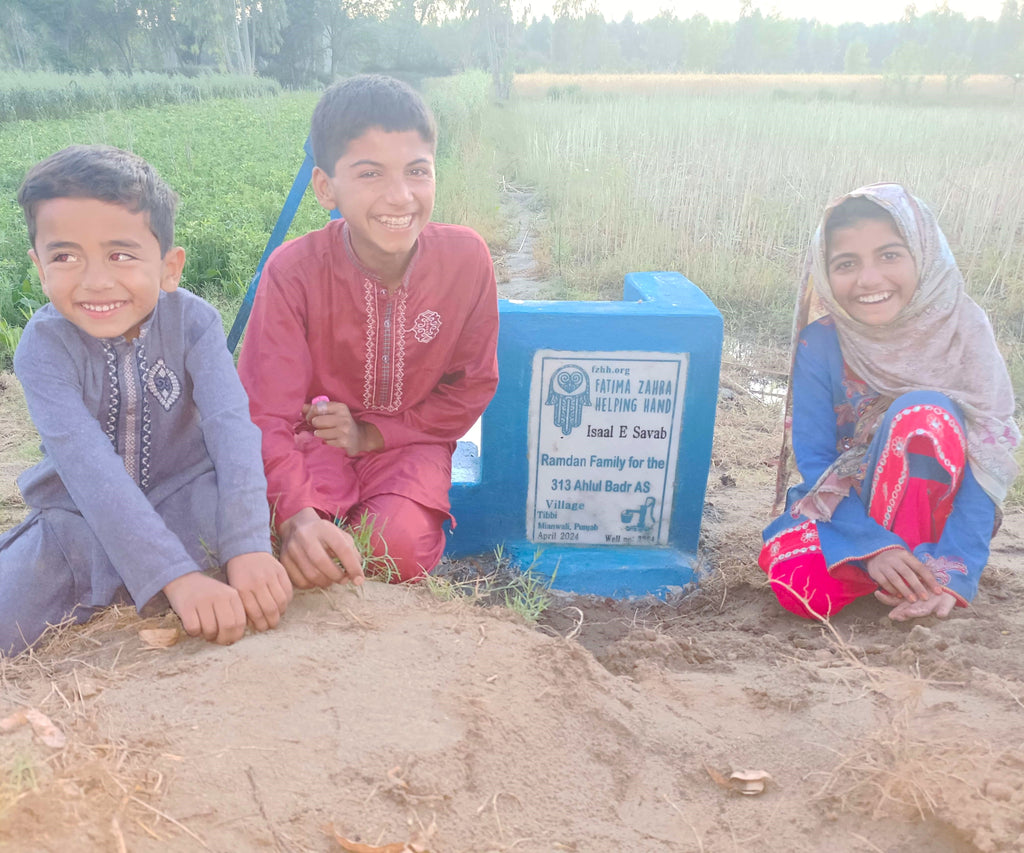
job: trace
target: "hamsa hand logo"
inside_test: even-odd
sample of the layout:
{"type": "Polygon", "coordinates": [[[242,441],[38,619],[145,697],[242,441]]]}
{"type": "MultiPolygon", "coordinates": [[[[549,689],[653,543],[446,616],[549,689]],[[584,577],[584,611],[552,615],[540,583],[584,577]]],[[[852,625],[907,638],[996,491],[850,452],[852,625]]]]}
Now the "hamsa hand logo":
{"type": "Polygon", "coordinates": [[[574,428],[581,424],[583,408],[591,405],[588,374],[578,365],[568,364],[557,369],[551,377],[546,404],[554,407],[553,423],[561,429],[563,436],[568,436],[574,428]]]}

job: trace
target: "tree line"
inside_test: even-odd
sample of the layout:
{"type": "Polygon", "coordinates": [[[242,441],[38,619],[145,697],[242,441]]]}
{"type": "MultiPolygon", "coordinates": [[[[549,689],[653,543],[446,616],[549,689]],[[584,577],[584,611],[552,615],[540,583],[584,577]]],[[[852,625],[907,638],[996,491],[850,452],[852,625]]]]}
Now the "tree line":
{"type": "Polygon", "coordinates": [[[764,14],[745,0],[736,21],[713,21],[700,14],[681,20],[666,11],[650,21],[608,21],[599,13],[582,11],[583,0],[561,0],[555,17],[529,18],[517,14],[511,0],[0,0],[0,69],[75,73],[91,71],[197,73],[207,70],[273,77],[286,86],[318,85],[344,74],[369,71],[430,75],[480,68],[489,69],[500,93],[508,88],[513,73],[540,70],[559,72],[865,73],[940,74],[959,79],[975,73],[1005,74],[1024,79],[1024,0],[1004,0],[998,20],[969,19],[944,4],[923,14],[910,4],[899,21],[870,25],[855,23],[836,25],[764,14]]]}

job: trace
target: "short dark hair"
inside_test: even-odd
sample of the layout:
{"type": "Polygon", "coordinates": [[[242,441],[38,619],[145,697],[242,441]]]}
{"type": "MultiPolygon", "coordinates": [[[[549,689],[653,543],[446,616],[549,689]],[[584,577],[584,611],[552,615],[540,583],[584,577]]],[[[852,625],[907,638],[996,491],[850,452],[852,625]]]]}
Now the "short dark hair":
{"type": "Polygon", "coordinates": [[[120,205],[134,212],[146,214],[150,230],[158,240],[162,257],[174,244],[174,221],[178,196],[159,176],[149,163],[134,153],[103,145],[73,145],[59,151],[36,164],[28,172],[18,192],[17,199],[24,213],[30,241],[34,248],[36,233],[36,215],[39,204],[45,201],[60,198],[87,198],[120,205]]]}
{"type": "Polygon", "coordinates": [[[833,233],[842,228],[851,227],[864,220],[870,220],[884,222],[889,225],[899,234],[899,230],[894,219],[891,214],[875,202],[863,196],[855,196],[846,199],[834,208],[828,215],[825,225],[825,232],[826,248],[830,244],[833,233]]]}
{"type": "Polygon", "coordinates": [[[344,154],[351,142],[361,136],[370,128],[378,127],[387,132],[416,131],[431,147],[436,146],[436,127],[432,114],[420,95],[406,83],[386,75],[358,75],[333,85],[324,92],[314,110],[311,122],[311,142],[315,165],[332,177],[337,162],[344,154]]]}

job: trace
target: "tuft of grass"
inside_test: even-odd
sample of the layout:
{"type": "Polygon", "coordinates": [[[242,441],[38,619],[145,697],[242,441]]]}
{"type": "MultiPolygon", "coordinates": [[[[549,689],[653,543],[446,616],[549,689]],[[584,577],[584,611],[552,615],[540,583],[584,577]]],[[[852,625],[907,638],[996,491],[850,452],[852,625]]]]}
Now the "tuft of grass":
{"type": "Polygon", "coordinates": [[[39,785],[39,775],[34,761],[30,756],[23,754],[16,754],[6,759],[4,767],[0,768],[0,820],[4,817],[26,793],[38,789],[39,785]]]}
{"type": "MultiPolygon", "coordinates": [[[[346,518],[339,516],[334,518],[333,523],[351,536],[360,558],[364,574],[368,579],[388,583],[397,582],[399,575],[395,561],[388,552],[386,541],[382,534],[380,540],[384,549],[383,553],[375,553],[373,542],[376,521],[376,517],[364,511],[355,523],[348,522],[346,518]]],[[[280,559],[280,539],[274,517],[274,508],[271,512],[271,544],[274,557],[280,559]]],[[[340,561],[335,559],[335,563],[340,566],[340,561]]]]}
{"type": "Polygon", "coordinates": [[[335,518],[335,524],[350,534],[360,555],[364,573],[368,579],[392,584],[399,580],[399,573],[395,562],[388,552],[386,539],[381,531],[378,538],[383,549],[382,553],[375,553],[373,542],[377,519],[364,510],[357,522],[351,524],[342,518],[335,518]]]}
{"type": "MultiPolygon", "coordinates": [[[[549,578],[534,571],[542,551],[537,550],[529,566],[521,571],[507,584],[492,591],[492,594],[500,595],[506,607],[519,615],[529,623],[537,622],[551,602],[550,589],[557,575],[558,565],[549,578]]],[[[503,547],[498,545],[494,552],[496,564],[505,563],[511,565],[511,561],[504,553],[503,547]]]]}
{"type": "Polygon", "coordinates": [[[518,581],[500,590],[500,594],[503,598],[505,607],[521,616],[526,621],[532,623],[537,622],[550,605],[551,599],[550,590],[554,577],[549,578],[545,576],[536,574],[528,569],[522,573],[518,581]]]}
{"type": "Polygon", "coordinates": [[[537,573],[535,569],[539,552],[535,556],[531,564],[524,569],[513,564],[502,545],[497,545],[490,555],[444,563],[425,579],[426,588],[438,599],[446,601],[463,599],[481,606],[496,606],[503,607],[517,614],[525,621],[532,624],[537,622],[551,603],[551,587],[558,570],[550,577],[537,573]]]}
{"type": "Polygon", "coordinates": [[[925,704],[925,694],[936,682],[921,676],[919,662],[905,672],[869,664],[862,648],[854,645],[827,616],[814,614],[805,597],[789,585],[782,585],[808,607],[820,627],[828,649],[846,665],[843,677],[857,679],[873,696],[884,719],[879,727],[854,743],[833,749],[838,760],[811,799],[835,805],[838,811],[864,815],[876,820],[885,818],[907,820],[949,819],[953,804],[978,796],[971,777],[998,778],[997,764],[1009,758],[1019,768],[1019,757],[1011,750],[999,755],[990,741],[978,738],[974,731],[951,724],[954,719],[925,704]]]}

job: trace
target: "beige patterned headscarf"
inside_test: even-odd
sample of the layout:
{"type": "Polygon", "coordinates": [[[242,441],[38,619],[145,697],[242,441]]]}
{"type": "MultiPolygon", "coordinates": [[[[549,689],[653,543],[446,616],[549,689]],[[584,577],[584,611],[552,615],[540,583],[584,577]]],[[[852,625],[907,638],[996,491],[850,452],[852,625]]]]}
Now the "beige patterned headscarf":
{"type": "MultiPolygon", "coordinates": [[[[844,360],[867,385],[889,400],[916,389],[943,392],[961,407],[966,421],[968,455],[976,480],[999,507],[1018,471],[1012,454],[1022,437],[1013,418],[1015,402],[1011,382],[986,314],[965,292],[963,276],[931,211],[898,184],[882,183],[862,187],[831,203],[825,211],[809,248],[794,320],[794,349],[805,325],[825,313],[831,314],[836,326],[844,360]],[[872,200],[892,216],[913,257],[918,271],[918,285],[910,300],[890,323],[874,326],[855,320],[835,301],[828,281],[825,226],[833,209],[852,196],[872,200]]],[[[788,433],[780,463],[778,500],[784,498],[789,448],[788,433]]],[[[791,413],[791,391],[787,403],[787,426],[791,413]]]]}

